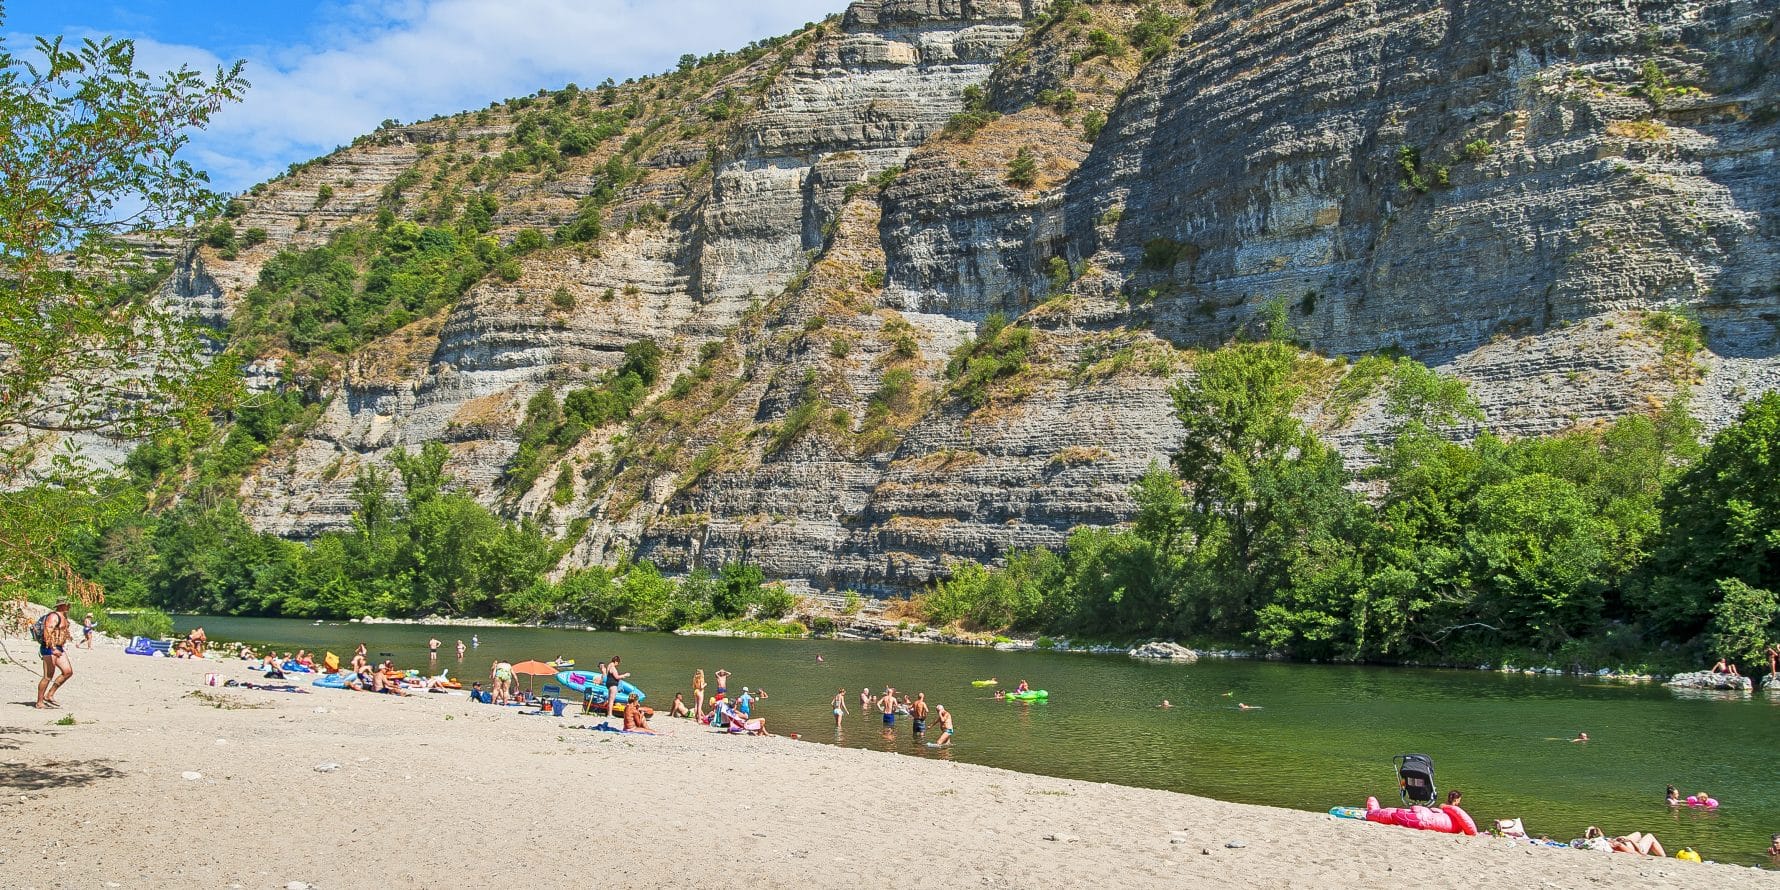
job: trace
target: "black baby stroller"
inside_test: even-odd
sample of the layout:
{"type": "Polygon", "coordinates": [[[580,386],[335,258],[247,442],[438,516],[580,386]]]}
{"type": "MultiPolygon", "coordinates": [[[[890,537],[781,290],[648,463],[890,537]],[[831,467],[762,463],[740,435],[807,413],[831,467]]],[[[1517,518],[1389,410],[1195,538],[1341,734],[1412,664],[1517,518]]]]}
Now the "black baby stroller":
{"type": "Polygon", "coordinates": [[[1434,777],[1434,766],[1430,757],[1424,754],[1400,754],[1393,758],[1400,780],[1400,796],[1405,805],[1418,804],[1431,807],[1437,804],[1437,793],[1434,777]]]}

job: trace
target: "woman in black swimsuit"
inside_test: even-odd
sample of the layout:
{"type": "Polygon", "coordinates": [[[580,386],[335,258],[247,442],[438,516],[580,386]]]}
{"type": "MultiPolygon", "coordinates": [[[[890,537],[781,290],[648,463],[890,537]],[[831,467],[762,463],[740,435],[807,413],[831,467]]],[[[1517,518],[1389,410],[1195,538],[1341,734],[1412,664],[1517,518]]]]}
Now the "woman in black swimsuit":
{"type": "Polygon", "coordinates": [[[603,682],[606,690],[606,718],[609,719],[613,716],[616,700],[621,682],[631,675],[620,672],[620,656],[614,655],[605,666],[603,682]]]}

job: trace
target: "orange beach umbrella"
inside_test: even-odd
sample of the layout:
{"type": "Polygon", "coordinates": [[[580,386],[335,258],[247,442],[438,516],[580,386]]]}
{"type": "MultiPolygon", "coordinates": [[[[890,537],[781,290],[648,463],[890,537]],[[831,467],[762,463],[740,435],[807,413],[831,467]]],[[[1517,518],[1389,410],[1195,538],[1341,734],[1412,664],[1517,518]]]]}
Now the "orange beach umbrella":
{"type": "Polygon", "coordinates": [[[533,660],[529,660],[513,665],[512,670],[515,675],[543,676],[554,676],[557,672],[556,666],[533,660]]]}

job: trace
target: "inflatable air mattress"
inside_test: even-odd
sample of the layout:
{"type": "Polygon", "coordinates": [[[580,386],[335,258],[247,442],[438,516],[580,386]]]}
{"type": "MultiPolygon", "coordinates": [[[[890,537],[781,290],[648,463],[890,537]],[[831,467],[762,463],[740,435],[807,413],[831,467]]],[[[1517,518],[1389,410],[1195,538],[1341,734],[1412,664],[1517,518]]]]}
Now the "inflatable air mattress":
{"type": "MultiPolygon", "coordinates": [[[[566,688],[591,695],[595,703],[603,703],[605,699],[605,688],[600,683],[600,674],[581,671],[563,671],[556,675],[557,682],[566,688]]],[[[626,703],[633,700],[641,702],[646,699],[646,694],[628,681],[623,681],[619,687],[618,703],[626,703]]]]}

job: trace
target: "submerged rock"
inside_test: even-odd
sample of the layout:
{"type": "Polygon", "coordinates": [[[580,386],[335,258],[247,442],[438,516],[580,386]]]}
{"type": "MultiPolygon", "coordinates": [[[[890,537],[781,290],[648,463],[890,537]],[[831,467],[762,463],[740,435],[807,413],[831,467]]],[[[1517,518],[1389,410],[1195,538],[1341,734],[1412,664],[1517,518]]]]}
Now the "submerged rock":
{"type": "Polygon", "coordinates": [[[1664,684],[1673,687],[1693,689],[1752,691],[1753,685],[1751,678],[1708,671],[1699,671],[1674,675],[1664,684]]]}

